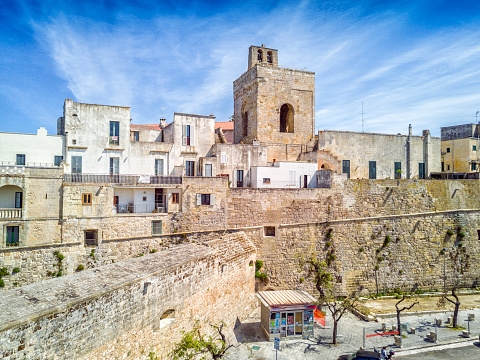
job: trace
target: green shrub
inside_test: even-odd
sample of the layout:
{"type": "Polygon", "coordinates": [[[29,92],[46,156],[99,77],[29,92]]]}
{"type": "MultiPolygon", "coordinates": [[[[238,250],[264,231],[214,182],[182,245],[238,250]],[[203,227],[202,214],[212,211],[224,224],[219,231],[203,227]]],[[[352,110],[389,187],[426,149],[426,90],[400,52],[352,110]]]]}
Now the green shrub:
{"type": "Polygon", "coordinates": [[[155,253],[156,251],[156,249],[152,249],[151,248],[150,253],[155,253]]]}
{"type": "Polygon", "coordinates": [[[359,250],[359,252],[364,252],[364,248],[362,246],[359,250]]]}
{"type": "Polygon", "coordinates": [[[332,261],[336,259],[336,256],[333,254],[332,253],[329,257],[330,260],[332,261]]]}
{"type": "Polygon", "coordinates": [[[329,241],[327,241],[326,244],[327,247],[329,247],[333,244],[329,241]]]}
{"type": "Polygon", "coordinates": [[[455,233],[453,231],[449,229],[448,231],[447,229],[447,235],[451,236],[455,233]]]}
{"type": "Polygon", "coordinates": [[[403,274],[403,270],[399,270],[399,274],[402,275],[403,274]]]}
{"type": "Polygon", "coordinates": [[[21,272],[19,271],[21,270],[17,267],[15,267],[14,269],[13,267],[12,274],[14,274],[21,272]]]}
{"type": "Polygon", "coordinates": [[[300,283],[302,283],[306,280],[304,278],[300,278],[300,283]]]}
{"type": "Polygon", "coordinates": [[[332,238],[332,236],[333,236],[331,232],[330,232],[328,233],[327,234],[327,238],[332,238]]]}
{"type": "Polygon", "coordinates": [[[374,267],[375,271],[377,271],[379,270],[379,265],[375,265],[375,269],[374,267]]]}
{"type": "Polygon", "coordinates": [[[9,273],[6,267],[4,267],[0,269],[0,278],[5,276],[9,275],[9,273]]]}
{"type": "Polygon", "coordinates": [[[57,257],[60,262],[66,257],[62,254],[57,250],[58,251],[54,251],[53,254],[57,257]]]}
{"type": "Polygon", "coordinates": [[[376,249],[376,253],[380,253],[381,251],[381,249],[376,249]]]}
{"type": "Polygon", "coordinates": [[[378,258],[377,256],[377,261],[380,262],[384,261],[383,260],[383,257],[379,256],[378,258]]]}
{"type": "Polygon", "coordinates": [[[387,235],[384,240],[383,246],[385,247],[389,245],[387,244],[389,244],[391,240],[389,235],[387,235]]]}
{"type": "Polygon", "coordinates": [[[263,266],[263,261],[259,260],[256,260],[255,263],[255,267],[258,272],[263,266]]]}
{"type": "Polygon", "coordinates": [[[1,288],[5,287],[5,284],[4,280],[0,278],[0,286],[1,288]]]}
{"type": "Polygon", "coordinates": [[[461,238],[465,237],[465,233],[460,231],[458,234],[459,237],[461,238]]]}
{"type": "Polygon", "coordinates": [[[57,272],[59,273],[56,274],[57,277],[59,277],[63,276],[63,274],[61,270],[57,272]]]}
{"type": "Polygon", "coordinates": [[[79,267],[76,268],[76,272],[79,272],[84,270],[84,266],[81,264],[77,266],[79,267]]]}

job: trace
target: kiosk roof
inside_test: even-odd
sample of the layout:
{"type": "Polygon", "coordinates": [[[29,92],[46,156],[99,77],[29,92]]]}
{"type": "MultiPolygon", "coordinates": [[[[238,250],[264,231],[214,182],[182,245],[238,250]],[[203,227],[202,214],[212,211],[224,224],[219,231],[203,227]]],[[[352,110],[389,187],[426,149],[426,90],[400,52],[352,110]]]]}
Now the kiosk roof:
{"type": "Polygon", "coordinates": [[[257,297],[268,306],[272,307],[294,305],[306,305],[311,304],[317,300],[306,292],[302,290],[278,290],[276,291],[262,291],[257,293],[257,297]]]}

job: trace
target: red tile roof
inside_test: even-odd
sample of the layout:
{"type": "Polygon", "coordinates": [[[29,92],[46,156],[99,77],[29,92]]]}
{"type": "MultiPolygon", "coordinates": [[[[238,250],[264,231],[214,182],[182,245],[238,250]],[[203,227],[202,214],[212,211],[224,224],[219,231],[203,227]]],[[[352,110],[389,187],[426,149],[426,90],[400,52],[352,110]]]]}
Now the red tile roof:
{"type": "Polygon", "coordinates": [[[131,124],[130,127],[133,130],[162,130],[159,124],[131,124]]]}
{"type": "Polygon", "coordinates": [[[221,127],[223,131],[227,130],[234,130],[234,123],[233,121],[229,121],[227,122],[215,122],[215,129],[217,129],[220,127],[221,127]]]}

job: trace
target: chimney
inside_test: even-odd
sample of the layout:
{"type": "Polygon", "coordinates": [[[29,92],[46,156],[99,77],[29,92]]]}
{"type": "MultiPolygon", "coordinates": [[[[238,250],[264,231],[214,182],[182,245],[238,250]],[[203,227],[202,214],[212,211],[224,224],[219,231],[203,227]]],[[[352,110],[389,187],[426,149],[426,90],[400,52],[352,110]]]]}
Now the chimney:
{"type": "Polygon", "coordinates": [[[159,125],[161,129],[164,129],[166,125],[166,119],[164,118],[160,118],[159,125]]]}
{"type": "Polygon", "coordinates": [[[410,123],[409,125],[409,134],[408,132],[409,136],[412,136],[412,127],[410,123]]]}

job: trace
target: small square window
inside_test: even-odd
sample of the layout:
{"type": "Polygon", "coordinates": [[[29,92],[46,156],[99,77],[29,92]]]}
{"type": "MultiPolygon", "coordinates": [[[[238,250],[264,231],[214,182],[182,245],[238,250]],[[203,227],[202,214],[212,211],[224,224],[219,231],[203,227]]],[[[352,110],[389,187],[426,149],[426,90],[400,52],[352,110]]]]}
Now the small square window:
{"type": "Polygon", "coordinates": [[[179,204],[179,193],[172,193],[172,204],[179,204]]]}
{"type": "Polygon", "coordinates": [[[161,235],[162,233],[162,221],[152,221],[152,235],[161,235]]]}
{"type": "Polygon", "coordinates": [[[449,153],[450,153],[450,148],[446,148],[446,152],[449,153]]]}
{"type": "Polygon", "coordinates": [[[275,227],[273,226],[265,226],[264,229],[264,236],[273,236],[271,237],[275,236],[275,227]]]}
{"type": "Polygon", "coordinates": [[[201,205],[210,205],[210,194],[202,194],[201,197],[201,205]]]}
{"type": "Polygon", "coordinates": [[[271,182],[270,178],[263,178],[263,184],[270,184],[271,182]]]}
{"type": "Polygon", "coordinates": [[[146,202],[147,200],[147,196],[143,196],[142,201],[146,202]]]}
{"type": "Polygon", "coordinates": [[[84,233],[84,239],[85,245],[90,246],[97,246],[98,244],[98,230],[85,230],[84,233]]]}
{"type": "Polygon", "coordinates": [[[54,159],[54,166],[60,166],[61,163],[63,159],[63,156],[55,156],[54,159]]]}
{"type": "Polygon", "coordinates": [[[25,154],[17,154],[16,157],[16,165],[25,165],[25,154]]]}
{"type": "Polygon", "coordinates": [[[472,147],[472,151],[476,151],[476,145],[473,145],[472,147]]]}
{"type": "Polygon", "coordinates": [[[84,193],[83,195],[82,193],[82,205],[92,205],[92,194],[88,193],[84,193]]]}
{"type": "Polygon", "coordinates": [[[450,165],[447,165],[447,171],[451,170],[450,169],[450,165]]]}
{"type": "Polygon", "coordinates": [[[74,138],[72,141],[73,146],[74,145],[76,145],[76,141],[74,138]]]}

